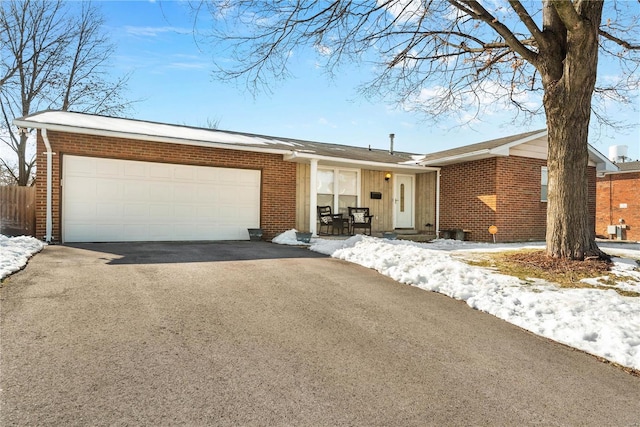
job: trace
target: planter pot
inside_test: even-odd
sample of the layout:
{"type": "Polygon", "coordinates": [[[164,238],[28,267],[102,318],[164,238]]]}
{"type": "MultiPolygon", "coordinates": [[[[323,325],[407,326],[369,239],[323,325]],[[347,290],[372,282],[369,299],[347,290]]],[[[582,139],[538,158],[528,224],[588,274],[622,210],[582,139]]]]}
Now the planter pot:
{"type": "Polygon", "coordinates": [[[312,233],[308,232],[296,232],[296,240],[304,243],[310,243],[312,233]]]}
{"type": "Polygon", "coordinates": [[[463,230],[458,230],[460,229],[456,230],[455,231],[455,240],[465,241],[465,234],[463,230]]]}
{"type": "Polygon", "coordinates": [[[261,228],[249,228],[248,230],[250,241],[259,241],[262,239],[263,231],[261,228]]]}
{"type": "Polygon", "coordinates": [[[383,232],[383,238],[390,240],[395,240],[397,237],[397,233],[393,232],[383,232]]]}

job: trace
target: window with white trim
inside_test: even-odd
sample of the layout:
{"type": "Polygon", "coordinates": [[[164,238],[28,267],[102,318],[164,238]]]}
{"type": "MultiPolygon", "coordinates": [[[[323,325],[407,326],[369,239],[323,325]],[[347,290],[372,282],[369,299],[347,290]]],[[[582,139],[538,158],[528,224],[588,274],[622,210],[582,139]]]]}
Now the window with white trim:
{"type": "Polygon", "coordinates": [[[543,202],[547,202],[548,200],[548,169],[546,166],[542,166],[541,169],[541,201],[543,202]]]}
{"type": "Polygon", "coordinates": [[[331,206],[334,213],[341,213],[346,216],[348,213],[348,207],[358,207],[358,195],[359,171],[355,170],[334,168],[334,169],[319,168],[317,175],[317,206],[331,206]]]}

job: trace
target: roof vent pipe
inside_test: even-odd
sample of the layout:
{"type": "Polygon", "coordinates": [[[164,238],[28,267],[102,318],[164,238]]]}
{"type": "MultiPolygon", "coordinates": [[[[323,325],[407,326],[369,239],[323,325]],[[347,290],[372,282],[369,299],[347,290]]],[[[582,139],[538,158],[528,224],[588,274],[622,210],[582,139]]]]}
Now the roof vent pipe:
{"type": "Polygon", "coordinates": [[[391,133],[390,135],[389,133],[390,143],[389,153],[392,155],[394,154],[394,140],[395,134],[391,133]]]}

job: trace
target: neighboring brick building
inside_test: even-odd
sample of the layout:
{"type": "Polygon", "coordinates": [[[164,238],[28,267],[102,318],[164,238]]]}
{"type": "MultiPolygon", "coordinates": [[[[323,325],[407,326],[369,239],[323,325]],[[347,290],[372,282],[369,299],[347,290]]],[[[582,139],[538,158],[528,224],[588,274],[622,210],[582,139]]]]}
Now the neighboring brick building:
{"type": "MultiPolygon", "coordinates": [[[[496,226],[498,231],[495,236],[498,242],[544,240],[546,233],[546,173],[547,139],[546,131],[536,131],[452,149],[427,155],[422,164],[441,167],[440,186],[440,230],[446,232],[450,230],[465,230],[468,239],[476,241],[492,241],[493,237],[488,231],[490,226],[496,226]]],[[[594,225],[595,209],[595,184],[596,170],[612,169],[613,165],[600,153],[589,146],[590,165],[589,170],[589,219],[594,225]]]]}
{"type": "Polygon", "coordinates": [[[596,191],[596,234],[605,238],[617,238],[617,230],[609,230],[609,226],[622,226],[622,238],[626,240],[640,241],[640,161],[617,164],[618,170],[605,172],[597,178],[596,191]],[[609,234],[609,231],[616,231],[616,233],[609,234]]]}

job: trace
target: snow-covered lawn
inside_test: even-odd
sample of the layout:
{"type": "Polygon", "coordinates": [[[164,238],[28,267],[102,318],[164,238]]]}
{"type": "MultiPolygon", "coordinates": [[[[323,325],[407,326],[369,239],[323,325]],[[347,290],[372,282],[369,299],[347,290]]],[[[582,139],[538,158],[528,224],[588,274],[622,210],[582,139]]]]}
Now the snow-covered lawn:
{"type": "MultiPolygon", "coordinates": [[[[335,240],[314,238],[308,246],[311,250],[371,268],[402,283],[441,293],[466,302],[471,307],[484,311],[535,333],[640,371],[640,297],[623,297],[612,289],[562,289],[540,280],[523,282],[516,278],[499,274],[486,268],[475,267],[463,262],[461,258],[472,258],[477,253],[532,247],[543,248],[542,244],[536,245],[510,244],[484,244],[445,240],[423,243],[373,238],[359,235],[345,240],[335,240]]],[[[640,259],[640,245],[605,244],[599,243],[609,254],[616,256],[608,283],[613,283],[612,287],[640,292],[640,267],[636,261],[640,259]]],[[[0,234],[0,280],[24,267],[31,256],[43,248],[43,243],[32,237],[9,238],[0,234]]],[[[299,245],[293,229],[275,237],[273,243],[299,245]]]]}
{"type": "MultiPolygon", "coordinates": [[[[613,287],[640,292],[640,265],[635,261],[640,260],[640,245],[599,244],[606,252],[614,256],[614,266],[609,276],[612,289],[563,289],[542,280],[528,280],[524,282],[514,277],[499,274],[487,268],[476,267],[463,262],[460,258],[473,258],[474,254],[529,247],[542,249],[544,244],[492,244],[474,243],[440,239],[430,243],[417,243],[401,240],[388,240],[358,235],[345,240],[313,238],[308,249],[374,269],[398,282],[441,293],[466,302],[471,307],[489,313],[532,332],[631,368],[640,370],[640,298],[620,296],[613,287]]],[[[299,245],[293,229],[275,237],[273,243],[299,245]]]]}
{"type": "Polygon", "coordinates": [[[41,250],[45,246],[42,242],[32,237],[23,236],[17,237],[8,237],[0,234],[0,280],[21,269],[27,264],[29,258],[41,250]]]}

